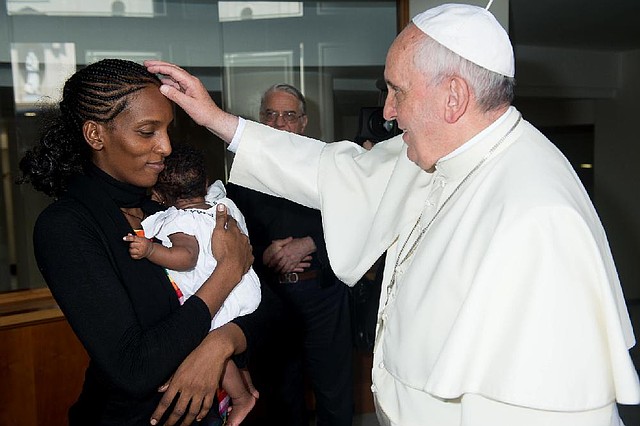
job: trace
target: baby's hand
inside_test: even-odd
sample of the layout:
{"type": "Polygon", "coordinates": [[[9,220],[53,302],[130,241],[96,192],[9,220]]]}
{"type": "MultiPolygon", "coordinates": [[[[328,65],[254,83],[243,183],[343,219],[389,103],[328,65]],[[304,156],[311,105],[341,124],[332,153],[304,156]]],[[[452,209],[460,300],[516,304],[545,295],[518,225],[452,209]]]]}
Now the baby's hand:
{"type": "Polygon", "coordinates": [[[123,237],[124,241],[130,242],[129,251],[131,257],[137,260],[150,257],[154,250],[154,244],[152,240],[142,237],[137,236],[132,234],[127,234],[127,236],[123,237]]]}

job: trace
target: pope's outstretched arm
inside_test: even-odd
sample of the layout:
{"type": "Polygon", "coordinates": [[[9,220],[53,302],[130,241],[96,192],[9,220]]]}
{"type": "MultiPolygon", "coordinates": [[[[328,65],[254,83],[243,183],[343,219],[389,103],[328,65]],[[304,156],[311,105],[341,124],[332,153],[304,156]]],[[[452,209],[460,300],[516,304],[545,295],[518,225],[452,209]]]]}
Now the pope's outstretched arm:
{"type": "Polygon", "coordinates": [[[232,139],[238,125],[238,117],[228,113],[219,108],[212,99],[205,87],[199,79],[176,65],[162,61],[148,60],[143,63],[150,72],[163,75],[160,91],[169,99],[173,101],[179,106],[197,123],[203,126],[229,144],[232,139]]]}

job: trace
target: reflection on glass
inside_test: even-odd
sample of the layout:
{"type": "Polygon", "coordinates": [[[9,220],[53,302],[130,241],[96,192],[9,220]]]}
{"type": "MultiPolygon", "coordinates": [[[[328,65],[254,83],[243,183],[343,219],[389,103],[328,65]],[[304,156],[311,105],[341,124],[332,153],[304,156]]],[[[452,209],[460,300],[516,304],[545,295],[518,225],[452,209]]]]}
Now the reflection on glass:
{"type": "Polygon", "coordinates": [[[46,1],[40,0],[7,0],[7,15],[18,15],[31,14],[55,16],[117,16],[140,17],[153,17],[154,13],[153,0],[50,0],[46,1]]]}
{"type": "Polygon", "coordinates": [[[218,5],[219,17],[220,22],[237,21],[241,20],[262,19],[279,18],[298,17],[303,16],[303,11],[302,2],[284,2],[262,1],[220,1],[218,5]]]}
{"type": "Polygon", "coordinates": [[[115,58],[124,59],[136,62],[141,63],[145,60],[161,60],[162,56],[161,52],[153,51],[98,51],[88,50],[85,54],[85,62],[87,65],[107,58],[115,58]]]}
{"type": "Polygon", "coordinates": [[[75,71],[75,43],[11,43],[11,62],[15,102],[17,111],[31,108],[38,102],[54,102],[58,99],[61,86],[69,75],[75,71]]]}
{"type": "Polygon", "coordinates": [[[294,80],[294,51],[282,51],[225,53],[224,58],[224,77],[225,81],[224,102],[224,107],[228,110],[243,117],[257,120],[261,95],[264,90],[271,85],[280,82],[298,86],[300,91],[304,92],[298,81],[294,80]]]}

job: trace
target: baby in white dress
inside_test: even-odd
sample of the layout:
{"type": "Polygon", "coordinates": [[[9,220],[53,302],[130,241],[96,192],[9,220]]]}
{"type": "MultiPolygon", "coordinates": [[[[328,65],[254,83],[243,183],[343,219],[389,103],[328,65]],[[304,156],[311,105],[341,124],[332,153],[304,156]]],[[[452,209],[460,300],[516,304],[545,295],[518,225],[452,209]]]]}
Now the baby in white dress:
{"type": "MultiPolygon", "coordinates": [[[[217,264],[211,249],[211,238],[216,222],[216,206],[221,203],[225,205],[229,214],[236,220],[243,233],[248,234],[245,219],[235,204],[227,198],[225,189],[221,181],[217,181],[207,189],[207,180],[204,159],[201,153],[188,145],[177,145],[170,156],[165,159],[165,167],[152,191],[155,200],[169,207],[142,220],[143,233],[136,236],[129,235],[126,240],[130,242],[129,253],[135,259],[147,259],[165,268],[173,284],[181,303],[194,294],[212,273],[217,264]],[[162,243],[153,242],[153,237],[162,243]]],[[[218,395],[220,401],[219,410],[223,417],[230,413],[225,424],[229,426],[239,425],[256,403],[258,392],[253,386],[248,370],[238,368],[231,359],[226,365],[221,384],[230,397],[232,406],[229,410],[229,398],[218,395]]],[[[229,295],[212,320],[211,329],[218,328],[236,317],[253,312],[259,305],[261,298],[260,281],[252,267],[229,295]]]]}
{"type": "MultiPolygon", "coordinates": [[[[170,236],[179,232],[194,236],[198,242],[199,253],[196,265],[192,269],[178,271],[167,268],[169,275],[181,291],[185,300],[196,292],[200,286],[211,274],[217,263],[212,254],[211,245],[211,237],[216,221],[216,205],[220,203],[225,205],[229,214],[237,221],[239,228],[248,235],[245,219],[235,204],[226,196],[226,192],[222,182],[218,180],[209,187],[205,199],[208,209],[204,209],[192,207],[184,208],[171,207],[146,218],[142,223],[145,238],[156,238],[161,241],[163,246],[171,248],[172,244],[170,236]]],[[[229,295],[212,320],[212,329],[216,328],[227,323],[233,318],[253,312],[257,307],[260,301],[260,281],[252,267],[229,295]]]]}

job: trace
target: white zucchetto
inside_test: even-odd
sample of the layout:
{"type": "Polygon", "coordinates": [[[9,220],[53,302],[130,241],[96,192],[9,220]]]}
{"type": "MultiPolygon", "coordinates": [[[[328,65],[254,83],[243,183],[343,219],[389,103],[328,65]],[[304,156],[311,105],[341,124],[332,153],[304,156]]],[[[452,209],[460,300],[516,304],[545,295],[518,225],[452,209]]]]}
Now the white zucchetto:
{"type": "Polygon", "coordinates": [[[462,4],[446,4],[426,10],[416,16],[411,20],[421,31],[455,53],[475,64],[492,71],[508,77],[514,77],[515,69],[513,49],[507,33],[493,15],[487,10],[481,7],[462,4]]]}

